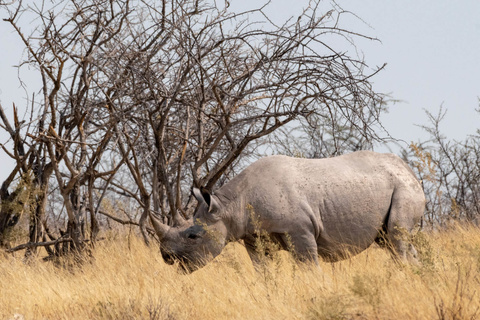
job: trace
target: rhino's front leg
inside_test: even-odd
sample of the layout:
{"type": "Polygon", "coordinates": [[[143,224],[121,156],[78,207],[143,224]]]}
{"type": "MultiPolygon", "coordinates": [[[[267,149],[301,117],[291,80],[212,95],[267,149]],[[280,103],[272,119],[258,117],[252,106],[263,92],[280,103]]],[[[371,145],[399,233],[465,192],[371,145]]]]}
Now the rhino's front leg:
{"type": "MultiPolygon", "coordinates": [[[[282,248],[291,252],[298,261],[303,262],[312,262],[318,266],[319,266],[317,245],[313,235],[307,235],[291,236],[287,234],[283,234],[279,237],[280,243],[282,248]]],[[[248,237],[244,239],[244,243],[250,258],[256,269],[261,265],[265,258],[265,256],[269,253],[258,249],[256,245],[256,239],[253,237],[248,237]]]]}
{"type": "Polygon", "coordinates": [[[261,265],[264,258],[264,256],[260,254],[255,245],[255,241],[252,242],[250,239],[245,239],[244,242],[248,254],[256,270],[258,271],[261,265]]]}
{"type": "Polygon", "coordinates": [[[286,249],[290,251],[294,256],[298,260],[302,262],[312,262],[319,266],[318,255],[318,251],[317,244],[313,235],[308,233],[297,235],[292,235],[288,234],[282,235],[282,240],[286,245],[286,249]]]}

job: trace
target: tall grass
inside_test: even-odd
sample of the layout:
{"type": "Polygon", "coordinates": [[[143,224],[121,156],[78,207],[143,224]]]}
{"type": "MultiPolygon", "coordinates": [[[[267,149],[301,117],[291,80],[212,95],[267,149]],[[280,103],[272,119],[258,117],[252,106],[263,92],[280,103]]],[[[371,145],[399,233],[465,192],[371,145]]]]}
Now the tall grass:
{"type": "Polygon", "coordinates": [[[422,258],[421,266],[401,265],[392,260],[387,251],[374,247],[351,259],[333,264],[321,263],[321,268],[295,264],[287,252],[279,252],[261,268],[255,272],[242,245],[238,243],[229,245],[222,254],[204,268],[189,275],[182,275],[172,266],[165,265],[156,246],[148,249],[138,238],[116,236],[99,244],[93,252],[94,258],[80,267],[66,268],[43,262],[39,259],[24,263],[21,256],[0,255],[0,319],[247,319],[480,319],[480,229],[458,226],[448,231],[423,234],[415,239],[422,258]]]}

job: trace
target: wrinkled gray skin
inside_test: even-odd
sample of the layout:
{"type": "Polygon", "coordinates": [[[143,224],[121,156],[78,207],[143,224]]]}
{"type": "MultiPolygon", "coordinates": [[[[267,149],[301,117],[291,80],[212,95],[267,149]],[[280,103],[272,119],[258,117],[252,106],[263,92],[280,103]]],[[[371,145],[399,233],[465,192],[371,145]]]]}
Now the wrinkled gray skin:
{"type": "Polygon", "coordinates": [[[194,189],[194,194],[199,204],[192,220],[180,227],[173,228],[162,224],[151,215],[152,222],[161,241],[161,251],[166,262],[171,263],[178,258],[187,272],[202,266],[219,254],[228,242],[242,239],[253,262],[258,262],[259,258],[255,249],[255,236],[259,225],[284,249],[294,248],[296,257],[302,261],[311,261],[318,264],[318,256],[327,261],[337,261],[359,253],[367,248],[375,241],[388,247],[394,255],[402,260],[415,260],[416,252],[413,246],[402,239],[412,231],[423,215],[425,204],[424,193],[412,170],[398,157],[392,154],[381,154],[368,151],[362,151],[326,159],[304,159],[281,156],[269,156],[255,162],[213,194],[194,189]],[[252,208],[257,222],[252,221],[252,208]]]}

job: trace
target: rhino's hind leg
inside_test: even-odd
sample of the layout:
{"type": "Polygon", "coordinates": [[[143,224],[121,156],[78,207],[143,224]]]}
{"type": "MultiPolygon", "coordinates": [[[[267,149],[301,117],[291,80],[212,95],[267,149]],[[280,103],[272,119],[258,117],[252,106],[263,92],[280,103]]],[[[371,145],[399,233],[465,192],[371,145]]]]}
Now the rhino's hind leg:
{"type": "Polygon", "coordinates": [[[407,261],[411,263],[418,264],[417,256],[417,252],[411,241],[411,236],[423,215],[424,205],[424,199],[410,189],[396,189],[393,195],[390,209],[387,220],[382,233],[378,236],[381,240],[376,243],[382,244],[391,250],[392,254],[397,258],[403,261],[407,261]]]}

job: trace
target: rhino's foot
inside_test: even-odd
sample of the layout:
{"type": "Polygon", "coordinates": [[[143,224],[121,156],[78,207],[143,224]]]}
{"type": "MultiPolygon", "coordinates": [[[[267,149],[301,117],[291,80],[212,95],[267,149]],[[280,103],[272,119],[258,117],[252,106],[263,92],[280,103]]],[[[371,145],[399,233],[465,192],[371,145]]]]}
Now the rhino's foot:
{"type": "Polygon", "coordinates": [[[401,264],[408,264],[412,265],[419,266],[420,264],[417,251],[414,246],[410,243],[404,240],[394,240],[387,246],[390,251],[394,260],[401,264]]]}

